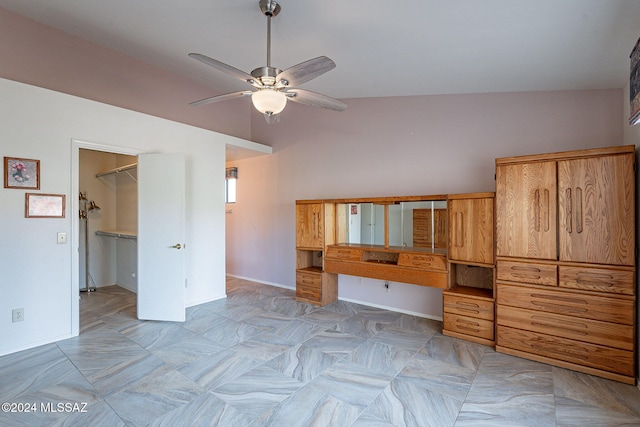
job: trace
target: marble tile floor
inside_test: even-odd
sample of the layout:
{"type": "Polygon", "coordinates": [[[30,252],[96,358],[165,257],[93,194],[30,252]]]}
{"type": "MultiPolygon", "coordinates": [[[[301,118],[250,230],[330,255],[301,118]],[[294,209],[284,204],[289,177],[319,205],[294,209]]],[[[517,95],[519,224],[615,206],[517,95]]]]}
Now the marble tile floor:
{"type": "Polygon", "coordinates": [[[0,426],[380,426],[640,426],[640,391],[635,387],[498,353],[487,347],[441,335],[441,322],[342,301],[320,308],[295,301],[294,291],[231,278],[227,280],[228,298],[189,308],[185,323],[142,321],[136,320],[136,295],[114,285],[81,296],[81,334],[77,337],[0,357],[0,402],[8,402],[16,412],[0,412],[0,426]]]}

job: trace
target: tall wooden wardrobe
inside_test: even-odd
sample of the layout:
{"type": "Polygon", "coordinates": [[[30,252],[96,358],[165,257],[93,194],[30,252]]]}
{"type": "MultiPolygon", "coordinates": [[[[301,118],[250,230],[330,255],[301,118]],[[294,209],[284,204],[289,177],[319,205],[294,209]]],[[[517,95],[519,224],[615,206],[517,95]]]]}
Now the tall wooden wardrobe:
{"type": "Polygon", "coordinates": [[[539,155],[496,159],[496,180],[497,338],[496,349],[503,352],[628,383],[635,383],[635,305],[635,149],[634,145],[539,155]]]}

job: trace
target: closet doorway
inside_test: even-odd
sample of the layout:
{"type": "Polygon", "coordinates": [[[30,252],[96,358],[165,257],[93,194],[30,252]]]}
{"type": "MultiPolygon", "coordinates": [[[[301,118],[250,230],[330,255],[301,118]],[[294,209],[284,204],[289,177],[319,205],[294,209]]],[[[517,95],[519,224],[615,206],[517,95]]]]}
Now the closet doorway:
{"type": "Polygon", "coordinates": [[[100,288],[115,285],[137,294],[137,221],[138,211],[137,156],[80,148],[78,159],[78,199],[79,275],[79,287],[81,298],[90,298],[91,292],[100,292],[100,288]]]}
{"type": "MultiPolygon", "coordinates": [[[[72,230],[71,243],[72,276],[71,280],[72,334],[77,335],[80,331],[79,294],[87,296],[93,292],[80,292],[88,282],[89,286],[95,285],[98,293],[106,276],[105,287],[113,281],[119,286],[135,283],[136,313],[139,320],[185,321],[184,293],[187,282],[185,274],[186,251],[185,228],[185,206],[186,180],[185,157],[183,153],[146,153],[138,149],[101,144],[71,139],[71,193],[72,230]],[[81,167],[80,154],[99,157],[102,153],[116,156],[115,168],[100,171],[90,170],[86,174],[91,181],[100,185],[96,188],[81,188],[80,171],[81,167]],[[80,274],[81,240],[82,227],[80,213],[84,206],[95,207],[87,215],[89,261],[85,264],[89,267],[81,285],[80,274]],[[130,191],[128,195],[118,195],[119,182],[109,181],[117,177],[124,169],[129,169],[128,178],[135,178],[136,192],[130,191]],[[118,252],[118,243],[131,243],[134,239],[124,242],[124,233],[136,235],[134,250],[118,252]],[[132,174],[133,168],[117,165],[119,161],[128,158],[137,159],[136,175],[132,174]],[[107,207],[117,212],[106,225],[96,221],[105,220],[107,207]],[[115,266],[110,263],[100,264],[101,257],[115,260],[115,266]],[[124,220],[119,219],[121,210],[127,213],[124,220]],[[110,245],[100,239],[114,239],[110,245]]],[[[122,185],[133,185],[132,181],[126,182],[122,185]]],[[[86,186],[84,179],[81,185],[86,186]]]]}

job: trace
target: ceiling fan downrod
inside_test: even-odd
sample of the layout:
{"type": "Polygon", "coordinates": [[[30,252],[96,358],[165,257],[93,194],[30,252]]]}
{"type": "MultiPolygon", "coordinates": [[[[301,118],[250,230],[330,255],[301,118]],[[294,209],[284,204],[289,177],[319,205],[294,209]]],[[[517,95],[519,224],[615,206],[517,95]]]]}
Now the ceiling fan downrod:
{"type": "Polygon", "coordinates": [[[276,1],[270,0],[260,0],[259,4],[262,12],[267,18],[267,67],[270,68],[271,66],[271,18],[277,16],[281,9],[280,5],[276,1]]]}

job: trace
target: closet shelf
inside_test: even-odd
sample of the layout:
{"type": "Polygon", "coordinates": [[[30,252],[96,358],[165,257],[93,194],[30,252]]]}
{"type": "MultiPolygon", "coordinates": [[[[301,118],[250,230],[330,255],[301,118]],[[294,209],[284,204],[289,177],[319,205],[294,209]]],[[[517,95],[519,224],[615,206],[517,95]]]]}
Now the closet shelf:
{"type": "Polygon", "coordinates": [[[94,233],[97,235],[105,236],[110,237],[128,239],[137,240],[137,236],[134,232],[122,231],[107,231],[99,230],[94,233]]]}
{"type": "Polygon", "coordinates": [[[128,174],[131,178],[135,180],[136,178],[129,173],[128,171],[137,169],[137,163],[136,163],[124,166],[122,166],[117,168],[102,172],[95,174],[96,178],[116,174],[122,173],[124,172],[128,174]]]}

